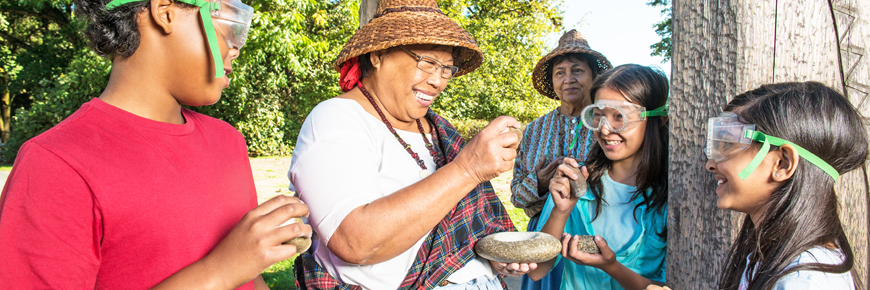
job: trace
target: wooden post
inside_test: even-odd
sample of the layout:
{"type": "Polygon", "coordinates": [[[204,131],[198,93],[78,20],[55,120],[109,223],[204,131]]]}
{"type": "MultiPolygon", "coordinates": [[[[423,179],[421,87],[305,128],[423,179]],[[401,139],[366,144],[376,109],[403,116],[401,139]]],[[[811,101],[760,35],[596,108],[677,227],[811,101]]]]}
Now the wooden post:
{"type": "Polygon", "coordinates": [[[377,10],[378,0],[360,0],[359,18],[360,28],[371,20],[375,14],[377,10]]]}
{"type": "MultiPolygon", "coordinates": [[[[678,289],[715,289],[727,253],[739,227],[742,216],[716,208],[715,181],[704,169],[705,159],[701,153],[705,143],[706,119],[719,113],[724,104],[737,94],[756,88],[764,83],[813,80],[821,82],[845,94],[866,118],[870,115],[870,45],[870,0],[799,0],[787,1],[765,0],[726,0],[696,1],[674,0],[673,5],[673,23],[674,27],[672,71],[670,172],[679,172],[670,176],[668,268],[668,284],[678,289]]],[[[868,273],[868,218],[868,172],[866,168],[845,175],[837,182],[836,188],[840,201],[840,216],[856,256],[856,268],[864,285],[870,285],[868,273]]]]}

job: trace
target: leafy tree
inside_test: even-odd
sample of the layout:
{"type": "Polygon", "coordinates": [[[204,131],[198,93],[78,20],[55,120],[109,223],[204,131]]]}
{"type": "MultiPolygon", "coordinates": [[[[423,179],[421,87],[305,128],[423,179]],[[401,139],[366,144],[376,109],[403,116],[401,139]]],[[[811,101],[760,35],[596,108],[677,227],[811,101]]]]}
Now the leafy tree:
{"type": "Polygon", "coordinates": [[[72,0],[16,0],[0,2],[0,96],[0,136],[5,145],[2,151],[3,159],[7,162],[12,161],[20,145],[29,138],[46,130],[70,114],[104,86],[108,76],[107,63],[88,50],[80,30],[84,25],[73,17],[72,0]]]}
{"type": "Polygon", "coordinates": [[[487,0],[449,0],[438,2],[441,9],[471,34],[484,54],[484,62],[475,72],[452,80],[447,88],[440,96],[434,107],[439,113],[450,119],[475,119],[490,120],[500,115],[511,115],[523,121],[529,121],[542,115],[556,106],[556,102],[540,95],[533,89],[531,78],[532,71],[538,60],[552,48],[546,44],[547,36],[562,29],[562,12],[557,7],[562,1],[551,0],[498,1],[487,0]]]}
{"type": "Polygon", "coordinates": [[[338,73],[333,70],[331,64],[347,40],[358,27],[358,12],[359,2],[350,0],[334,1],[295,0],[283,1],[253,0],[245,2],[254,7],[256,14],[246,43],[239,58],[233,62],[234,71],[231,84],[217,104],[192,109],[209,115],[218,117],[234,125],[246,138],[251,156],[289,154],[305,117],[317,103],[340,94],[338,86],[338,73]]]}
{"type": "MultiPolygon", "coordinates": [[[[246,138],[251,156],[287,154],[292,148],[304,118],[317,103],[340,94],[338,86],[338,73],[332,69],[332,63],[347,40],[358,27],[359,0],[244,0],[257,10],[247,42],[234,66],[231,84],[217,104],[191,109],[225,120],[240,130],[246,138]]],[[[111,62],[97,56],[88,49],[81,31],[85,23],[75,18],[71,0],[11,0],[0,3],[0,88],[3,96],[0,100],[0,128],[13,124],[10,135],[4,135],[3,160],[11,162],[22,143],[66,118],[83,103],[100,94],[107,81],[111,62]]],[[[537,94],[531,86],[531,72],[537,61],[551,48],[546,45],[547,36],[562,29],[562,13],[557,7],[561,0],[532,0],[510,1],[488,0],[442,0],[439,4],[443,11],[472,34],[485,55],[484,63],[475,73],[454,79],[434,107],[446,117],[476,126],[479,120],[488,120],[500,115],[513,115],[524,121],[538,117],[558,104],[537,94]]]]}
{"type": "Polygon", "coordinates": [[[657,34],[662,37],[662,40],[650,46],[653,51],[650,56],[659,56],[663,57],[662,63],[665,63],[671,59],[672,51],[672,11],[671,0],[652,0],[646,4],[655,7],[663,7],[661,11],[662,15],[666,15],[666,19],[654,25],[657,34]]]}

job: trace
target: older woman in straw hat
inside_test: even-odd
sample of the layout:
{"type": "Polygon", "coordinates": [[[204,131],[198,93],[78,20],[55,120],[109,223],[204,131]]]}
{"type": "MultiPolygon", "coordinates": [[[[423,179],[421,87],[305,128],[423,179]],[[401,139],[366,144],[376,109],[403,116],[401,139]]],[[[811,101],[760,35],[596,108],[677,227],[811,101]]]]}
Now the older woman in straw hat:
{"type": "Polygon", "coordinates": [[[344,94],[319,104],[305,120],[298,139],[289,173],[292,186],[310,209],[309,221],[315,232],[312,249],[296,260],[299,284],[305,289],[429,289],[437,287],[456,289],[502,289],[503,283],[498,274],[521,275],[535,268],[536,264],[509,264],[486,261],[473,252],[474,243],[487,234],[516,230],[488,181],[511,168],[519,139],[518,135],[501,133],[521,124],[511,117],[498,117],[466,145],[452,126],[429,108],[451,79],[475,70],[482,63],[482,54],[470,35],[442,13],[434,0],[381,0],[374,18],[351,37],[334,64],[341,73],[340,84],[344,94]]]}
{"type": "MultiPolygon", "coordinates": [[[[546,97],[559,100],[560,106],[527,125],[516,159],[511,186],[511,201],[517,208],[522,208],[530,218],[528,229],[532,230],[536,229],[539,217],[547,197],[548,187],[556,169],[565,157],[583,160],[595,141],[595,136],[580,123],[580,114],[582,109],[591,103],[589,92],[596,76],[610,68],[611,64],[604,55],[590,48],[585,38],[574,29],[564,34],[560,39],[557,47],[538,62],[533,72],[533,84],[537,91],[546,97]]],[[[560,264],[552,274],[537,282],[529,280],[527,276],[523,276],[523,289],[559,289],[561,280],[560,264]]]]}

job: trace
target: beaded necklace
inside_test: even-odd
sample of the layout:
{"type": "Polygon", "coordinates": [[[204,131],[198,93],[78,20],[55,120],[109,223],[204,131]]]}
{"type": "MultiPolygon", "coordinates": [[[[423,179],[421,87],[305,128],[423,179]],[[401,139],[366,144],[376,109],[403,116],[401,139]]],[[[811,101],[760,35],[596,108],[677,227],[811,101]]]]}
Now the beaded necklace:
{"type": "MultiPolygon", "coordinates": [[[[432,173],[426,166],[423,160],[420,159],[418,154],[413,151],[410,145],[405,142],[395,130],[385,116],[368,91],[364,88],[362,83],[358,81],[358,86],[360,90],[375,109],[388,129],[398,141],[415,160],[417,164],[422,168],[419,174],[422,179],[428,176],[432,173]]],[[[439,155],[434,148],[434,147],[426,137],[420,120],[416,118],[416,124],[429,152],[436,164],[439,164],[439,155]]]]}

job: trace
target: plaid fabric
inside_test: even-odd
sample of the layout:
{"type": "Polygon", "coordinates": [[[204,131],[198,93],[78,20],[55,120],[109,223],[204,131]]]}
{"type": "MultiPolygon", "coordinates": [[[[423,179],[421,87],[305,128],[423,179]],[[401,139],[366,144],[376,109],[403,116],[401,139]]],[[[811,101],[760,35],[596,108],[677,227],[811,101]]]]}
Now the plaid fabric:
{"type": "MultiPolygon", "coordinates": [[[[477,256],[472,249],[476,242],[484,236],[499,232],[516,230],[506,211],[488,181],[480,184],[458,203],[439,223],[428,236],[418,252],[416,259],[405,278],[399,289],[432,289],[477,256]]],[[[329,274],[326,269],[317,263],[312,253],[306,252],[299,255],[296,260],[297,289],[341,289],[352,290],[363,289],[359,286],[344,284],[329,274]]],[[[465,142],[447,120],[429,110],[426,116],[436,129],[435,140],[439,153],[446,157],[446,162],[451,162],[459,153],[465,142]]],[[[504,281],[499,277],[505,290],[504,281]]],[[[438,165],[443,166],[447,163],[438,165]]]]}

